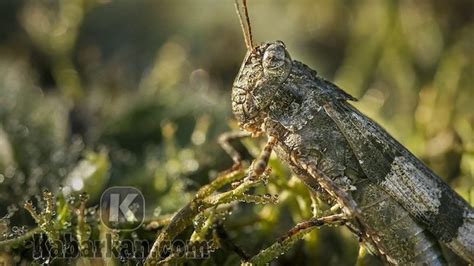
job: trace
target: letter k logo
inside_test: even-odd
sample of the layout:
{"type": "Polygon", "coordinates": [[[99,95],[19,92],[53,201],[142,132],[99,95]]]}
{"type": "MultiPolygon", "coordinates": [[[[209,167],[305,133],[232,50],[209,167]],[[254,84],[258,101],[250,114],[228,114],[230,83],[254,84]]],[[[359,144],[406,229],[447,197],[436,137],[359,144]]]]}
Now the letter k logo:
{"type": "Polygon", "coordinates": [[[100,214],[102,222],[108,227],[114,229],[126,230],[135,229],[139,227],[143,221],[144,215],[144,200],[143,196],[139,190],[133,187],[110,187],[102,194],[100,204],[100,214]]]}

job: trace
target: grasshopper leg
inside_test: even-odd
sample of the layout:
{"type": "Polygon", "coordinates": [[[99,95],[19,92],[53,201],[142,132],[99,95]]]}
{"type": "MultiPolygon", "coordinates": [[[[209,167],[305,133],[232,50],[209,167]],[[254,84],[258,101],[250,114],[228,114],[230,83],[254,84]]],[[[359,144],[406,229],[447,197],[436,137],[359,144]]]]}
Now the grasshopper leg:
{"type": "Polygon", "coordinates": [[[222,148],[232,159],[234,163],[234,165],[241,165],[242,160],[242,156],[241,155],[235,148],[231,143],[232,140],[240,139],[253,136],[250,133],[242,131],[233,131],[231,132],[226,132],[220,135],[218,139],[218,143],[222,148]]]}
{"type": "Polygon", "coordinates": [[[270,136],[262,152],[258,158],[256,159],[252,165],[251,172],[251,176],[253,176],[257,177],[263,174],[265,171],[267,167],[269,159],[271,155],[273,148],[277,142],[276,138],[270,136]]]}
{"type": "Polygon", "coordinates": [[[302,231],[304,231],[314,227],[320,227],[324,225],[340,225],[345,224],[346,221],[347,223],[348,217],[343,213],[338,213],[340,214],[335,214],[323,217],[314,217],[307,221],[298,224],[287,232],[284,236],[280,237],[279,241],[281,242],[294,236],[302,231]]]}
{"type": "Polygon", "coordinates": [[[276,257],[285,252],[294,244],[296,240],[301,239],[303,235],[307,233],[313,229],[326,225],[342,225],[346,223],[348,219],[346,215],[342,213],[318,218],[315,217],[307,221],[298,224],[281,237],[269,247],[261,251],[247,261],[242,265],[261,265],[270,263],[271,257],[276,257]]]}

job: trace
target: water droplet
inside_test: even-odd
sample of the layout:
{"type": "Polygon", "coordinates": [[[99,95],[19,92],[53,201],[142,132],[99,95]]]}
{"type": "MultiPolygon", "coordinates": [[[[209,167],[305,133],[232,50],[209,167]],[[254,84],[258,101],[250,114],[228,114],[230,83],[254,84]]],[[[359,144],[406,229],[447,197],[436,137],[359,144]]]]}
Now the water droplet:
{"type": "Polygon", "coordinates": [[[86,202],[89,198],[89,196],[87,192],[83,192],[79,194],[79,198],[81,202],[86,202]]]}
{"type": "Polygon", "coordinates": [[[273,195],[272,201],[274,202],[278,202],[279,198],[279,195],[273,195]]]}
{"type": "Polygon", "coordinates": [[[91,207],[87,209],[87,213],[90,215],[95,215],[97,210],[97,207],[95,206],[93,207],[91,207]]]}
{"type": "Polygon", "coordinates": [[[4,218],[11,218],[18,210],[18,206],[16,204],[12,204],[7,207],[7,215],[4,216],[4,218]]]}
{"type": "Polygon", "coordinates": [[[46,265],[50,264],[50,258],[48,257],[41,257],[43,256],[35,258],[35,262],[36,262],[42,265],[46,265]]]}
{"type": "Polygon", "coordinates": [[[74,195],[70,195],[72,196],[67,197],[67,201],[69,205],[74,205],[76,204],[76,200],[77,200],[75,196],[74,195]]]}
{"type": "Polygon", "coordinates": [[[161,207],[160,208],[159,206],[155,208],[153,212],[153,216],[155,217],[158,217],[161,213],[162,210],[161,207]]]}
{"type": "Polygon", "coordinates": [[[234,189],[238,187],[241,183],[242,182],[237,181],[236,182],[232,182],[231,185],[232,188],[234,189]]]}

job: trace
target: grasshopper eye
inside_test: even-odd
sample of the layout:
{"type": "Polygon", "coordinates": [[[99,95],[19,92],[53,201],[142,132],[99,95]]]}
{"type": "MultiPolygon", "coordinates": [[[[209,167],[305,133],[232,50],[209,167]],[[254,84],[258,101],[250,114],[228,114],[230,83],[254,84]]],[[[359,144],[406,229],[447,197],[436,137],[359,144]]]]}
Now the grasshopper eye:
{"type": "Polygon", "coordinates": [[[270,53],[265,53],[263,61],[264,67],[270,69],[275,69],[282,66],[285,63],[284,58],[280,53],[274,53],[276,54],[270,53]]]}
{"type": "Polygon", "coordinates": [[[283,43],[279,41],[271,44],[266,48],[263,56],[262,63],[264,71],[267,76],[278,76],[286,78],[291,68],[291,59],[283,43]]]}

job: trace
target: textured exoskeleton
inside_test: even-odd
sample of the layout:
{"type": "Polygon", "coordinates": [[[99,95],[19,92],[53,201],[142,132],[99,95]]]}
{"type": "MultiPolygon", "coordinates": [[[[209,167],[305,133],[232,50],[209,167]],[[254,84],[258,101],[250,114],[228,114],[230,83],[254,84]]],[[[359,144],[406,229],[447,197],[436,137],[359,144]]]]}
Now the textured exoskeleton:
{"type": "MultiPolygon", "coordinates": [[[[276,139],[275,150],[279,158],[287,162],[295,173],[311,186],[319,173],[330,179],[349,196],[361,215],[359,222],[364,228],[379,255],[384,256],[388,262],[396,264],[418,264],[441,265],[445,263],[440,246],[441,242],[470,263],[474,263],[474,209],[427,167],[376,123],[362,114],[346,101],[356,100],[338,87],[318,76],[316,72],[301,62],[292,60],[283,43],[277,41],[260,45],[248,52],[233,86],[232,95],[232,106],[234,114],[242,128],[253,133],[264,133],[276,139]]],[[[340,196],[324,186],[321,186],[330,197],[340,196]]]]}

